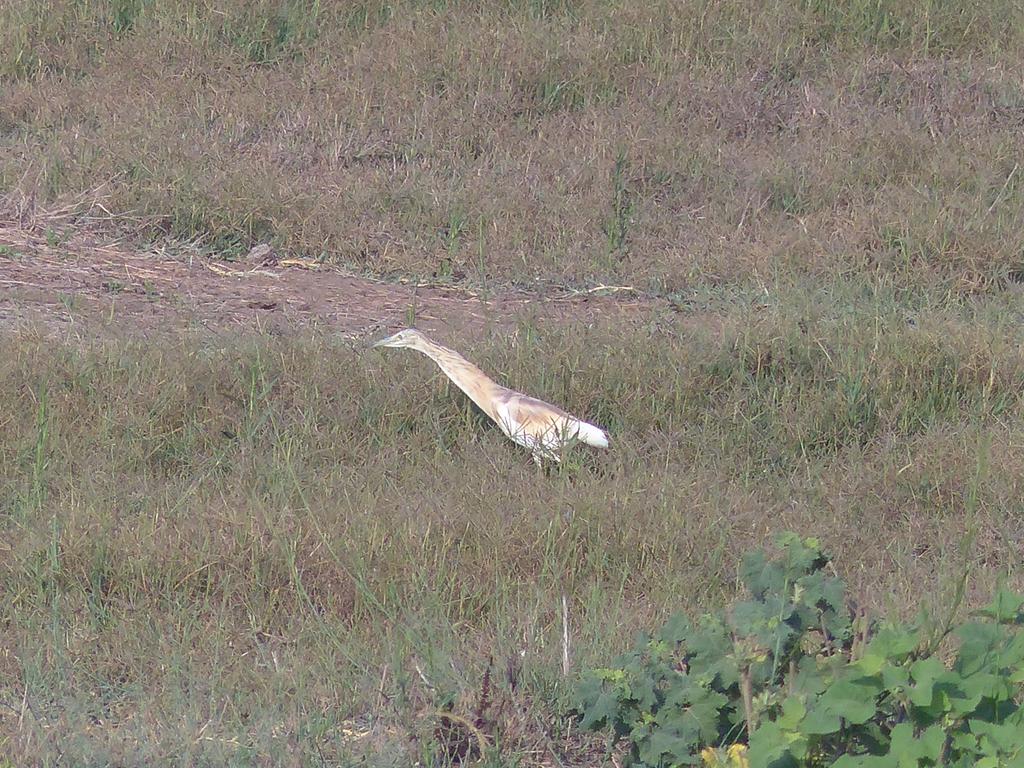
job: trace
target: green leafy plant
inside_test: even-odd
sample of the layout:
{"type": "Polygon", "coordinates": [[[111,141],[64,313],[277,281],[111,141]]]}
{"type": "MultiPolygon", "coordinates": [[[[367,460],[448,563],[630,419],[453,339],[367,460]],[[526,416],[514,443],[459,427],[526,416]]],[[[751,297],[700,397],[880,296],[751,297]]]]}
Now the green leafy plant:
{"type": "Polygon", "coordinates": [[[772,560],[759,550],[745,556],[740,574],[750,596],[693,624],[678,615],[651,637],[646,636],[610,667],[585,674],[577,692],[584,727],[609,731],[613,743],[626,739],[631,766],[660,766],[747,764],[752,768],[816,765],[889,767],[943,765],[998,767],[1024,765],[1024,712],[1020,707],[1024,684],[1024,597],[1002,589],[991,603],[966,623],[933,628],[924,619],[912,624],[869,621],[845,602],[843,581],[829,571],[830,562],[817,541],[785,533],[779,540],[780,556],[772,560]],[[951,637],[960,642],[950,664],[945,663],[937,650],[951,637]]]}

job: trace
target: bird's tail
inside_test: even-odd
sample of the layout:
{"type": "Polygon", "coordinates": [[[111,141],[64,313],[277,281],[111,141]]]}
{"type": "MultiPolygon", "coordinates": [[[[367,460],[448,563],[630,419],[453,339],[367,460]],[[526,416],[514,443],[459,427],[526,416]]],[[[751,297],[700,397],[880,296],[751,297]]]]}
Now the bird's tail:
{"type": "Polygon", "coordinates": [[[579,440],[594,447],[605,448],[609,446],[608,438],[605,432],[599,428],[586,422],[581,421],[577,421],[577,436],[579,440]]]}

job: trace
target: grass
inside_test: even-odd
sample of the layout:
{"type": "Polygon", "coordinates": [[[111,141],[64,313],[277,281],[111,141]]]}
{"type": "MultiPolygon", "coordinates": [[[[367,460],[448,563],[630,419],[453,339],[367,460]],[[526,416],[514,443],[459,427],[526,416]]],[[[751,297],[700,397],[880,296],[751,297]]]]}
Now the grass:
{"type": "MultiPolygon", "coordinates": [[[[359,349],[327,334],[175,336],[148,343],[126,335],[88,341],[6,333],[0,347],[0,764],[253,765],[441,764],[452,747],[436,729],[439,708],[472,717],[487,686],[501,746],[491,765],[597,765],[603,747],[574,732],[562,670],[562,595],[567,596],[574,669],[603,662],[672,610],[700,613],[733,593],[738,555],[786,528],[824,539],[860,603],[901,614],[943,605],[968,569],[970,605],[1004,578],[1020,586],[1024,355],[1020,285],[1024,268],[1021,51],[1024,20],[1019,2],[984,0],[965,6],[931,0],[804,0],[796,3],[522,0],[326,3],[10,0],[0,6],[0,195],[44,207],[101,202],[114,238],[141,244],[173,238],[233,260],[257,242],[368,273],[466,285],[493,294],[515,284],[632,285],[668,300],[635,325],[555,326],[523,317],[515,335],[474,340],[464,351],[507,384],[560,403],[611,430],[613,451],[575,454],[564,468],[544,477],[421,358],[359,349]]],[[[70,241],[73,220],[44,234],[51,249],[70,241]]],[[[58,299],[83,313],[73,292],[58,299]]],[[[0,244],[0,262],[20,255],[0,244]]],[[[107,299],[127,288],[111,280],[107,299]]]]}
{"type": "MultiPolygon", "coordinates": [[[[510,371],[509,383],[569,403],[612,429],[613,453],[575,455],[565,468],[545,478],[419,359],[350,347],[329,337],[241,338],[229,345],[188,338],[156,349],[127,340],[56,346],[30,336],[5,339],[0,374],[6,418],[0,425],[4,467],[0,508],[8,532],[0,579],[4,608],[5,730],[18,755],[86,763],[342,763],[368,752],[376,764],[400,764],[438,749],[428,713],[449,703],[468,715],[488,661],[521,666],[514,694],[506,681],[494,685],[536,719],[517,730],[506,722],[505,765],[544,749],[572,762],[586,745],[565,739],[559,594],[569,597],[574,665],[598,664],[672,609],[698,610],[732,593],[737,555],[785,527],[820,536],[837,554],[858,599],[875,609],[911,613],[922,605],[940,605],[965,567],[976,598],[1002,579],[1018,580],[1022,411],[1020,335],[954,307],[921,311],[914,325],[879,301],[871,319],[839,309],[814,317],[789,309],[801,303],[792,299],[718,332],[524,327],[515,347],[496,340],[473,350],[488,369],[510,371]]],[[[823,294],[802,297],[822,307],[823,294]]]]}
{"type": "Polygon", "coordinates": [[[6,97],[0,107],[0,190],[31,195],[41,202],[98,196],[138,236],[196,239],[232,252],[266,239],[288,252],[329,259],[372,274],[458,278],[470,281],[591,283],[627,280],[644,289],[671,290],[764,278],[781,269],[815,279],[839,270],[867,277],[882,272],[961,294],[990,290],[1021,266],[1020,137],[1022,14],[1019,3],[991,0],[964,7],[927,0],[773,3],[424,2],[178,4],[124,0],[114,3],[12,1],[0,11],[0,47],[9,52],[0,67],[6,97]]]}

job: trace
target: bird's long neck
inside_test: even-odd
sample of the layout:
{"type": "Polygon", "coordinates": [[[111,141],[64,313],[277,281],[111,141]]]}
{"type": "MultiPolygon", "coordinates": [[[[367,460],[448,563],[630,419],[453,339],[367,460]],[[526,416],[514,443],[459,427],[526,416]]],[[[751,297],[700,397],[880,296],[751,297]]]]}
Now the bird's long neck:
{"type": "Polygon", "coordinates": [[[494,420],[499,420],[494,408],[494,397],[501,388],[481,370],[456,352],[434,342],[424,339],[417,349],[435,361],[444,373],[479,407],[494,420]]]}

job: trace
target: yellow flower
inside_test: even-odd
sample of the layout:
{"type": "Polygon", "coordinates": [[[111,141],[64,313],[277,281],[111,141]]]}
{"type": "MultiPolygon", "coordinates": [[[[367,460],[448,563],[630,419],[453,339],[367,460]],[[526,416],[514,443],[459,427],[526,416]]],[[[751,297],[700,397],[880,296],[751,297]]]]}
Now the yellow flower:
{"type": "Polygon", "coordinates": [[[700,754],[704,765],[710,768],[749,768],[749,761],[746,754],[747,748],[744,744],[734,744],[724,751],[710,747],[703,749],[700,754]]]}
{"type": "Polygon", "coordinates": [[[707,747],[702,750],[700,754],[704,765],[714,768],[721,765],[721,762],[718,755],[717,750],[711,747],[707,747]]]}
{"type": "Polygon", "coordinates": [[[747,746],[742,744],[732,744],[727,751],[729,757],[730,765],[740,768],[749,768],[749,761],[746,755],[747,746]]]}

